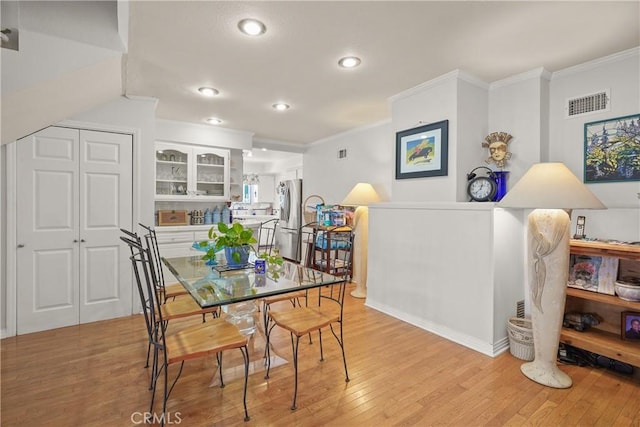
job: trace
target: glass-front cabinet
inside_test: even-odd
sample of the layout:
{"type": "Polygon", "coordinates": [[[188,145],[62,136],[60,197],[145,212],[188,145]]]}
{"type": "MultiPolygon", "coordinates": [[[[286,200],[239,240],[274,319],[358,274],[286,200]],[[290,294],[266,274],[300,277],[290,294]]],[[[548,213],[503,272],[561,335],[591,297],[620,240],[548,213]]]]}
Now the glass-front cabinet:
{"type": "Polygon", "coordinates": [[[229,151],[210,147],[163,143],[156,143],[155,174],[156,179],[155,190],[155,200],[210,200],[225,201],[229,200],[229,151]]]}

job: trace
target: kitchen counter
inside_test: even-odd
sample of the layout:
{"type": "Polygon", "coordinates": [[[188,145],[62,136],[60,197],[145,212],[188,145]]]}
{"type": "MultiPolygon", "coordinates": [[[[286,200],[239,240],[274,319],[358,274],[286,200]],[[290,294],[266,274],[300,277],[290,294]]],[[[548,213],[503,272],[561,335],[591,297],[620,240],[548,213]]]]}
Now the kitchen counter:
{"type": "Polygon", "coordinates": [[[273,219],[278,219],[278,215],[257,215],[245,214],[241,214],[239,215],[234,215],[233,219],[243,223],[248,222],[252,220],[254,220],[258,222],[262,222],[267,221],[273,219]]]}
{"type": "MultiPolygon", "coordinates": [[[[207,231],[215,224],[202,224],[198,225],[192,225],[170,226],[156,226],[155,228],[157,232],[167,232],[190,231],[207,231]]],[[[245,226],[256,226],[265,221],[279,217],[272,215],[242,215],[238,217],[234,217],[234,222],[238,222],[245,226]]]]}

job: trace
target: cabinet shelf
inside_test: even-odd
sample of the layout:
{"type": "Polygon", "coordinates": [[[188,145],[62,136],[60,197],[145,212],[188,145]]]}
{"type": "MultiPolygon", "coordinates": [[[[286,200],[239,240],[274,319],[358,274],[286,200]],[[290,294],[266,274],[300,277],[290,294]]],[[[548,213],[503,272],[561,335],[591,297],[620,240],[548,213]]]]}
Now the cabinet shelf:
{"type": "Polygon", "coordinates": [[[619,298],[617,296],[588,291],[575,288],[567,288],[567,296],[575,297],[600,303],[612,305],[630,310],[636,310],[640,311],[640,302],[627,301],[619,298]]]}
{"type": "Polygon", "coordinates": [[[597,256],[605,256],[635,260],[640,260],[640,245],[620,244],[600,242],[601,241],[591,241],[572,239],[570,242],[570,250],[572,254],[577,254],[597,256]]]}
{"type": "Polygon", "coordinates": [[[640,344],[622,340],[620,334],[616,334],[598,329],[590,329],[583,332],[579,332],[572,329],[563,328],[561,334],[560,341],[566,344],[581,348],[611,358],[636,366],[640,366],[640,344]]]}
{"type": "MultiPolygon", "coordinates": [[[[600,324],[581,332],[567,328],[563,328],[561,333],[560,342],[587,350],[601,355],[640,367],[640,342],[628,341],[621,338],[622,323],[621,316],[622,311],[635,311],[640,312],[640,302],[627,301],[611,295],[584,290],[576,288],[567,287],[567,298],[565,306],[565,312],[580,312],[584,313],[593,312],[599,315],[603,320],[600,324]]],[[[571,240],[570,245],[571,254],[614,257],[631,260],[640,260],[640,247],[635,245],[606,243],[593,241],[571,240]]]]}
{"type": "Polygon", "coordinates": [[[175,183],[187,183],[187,182],[186,178],[182,179],[156,179],[156,182],[160,182],[175,183]]]}
{"type": "Polygon", "coordinates": [[[157,165],[158,164],[171,165],[180,165],[182,166],[187,165],[187,162],[177,161],[160,160],[156,160],[157,165]]]}

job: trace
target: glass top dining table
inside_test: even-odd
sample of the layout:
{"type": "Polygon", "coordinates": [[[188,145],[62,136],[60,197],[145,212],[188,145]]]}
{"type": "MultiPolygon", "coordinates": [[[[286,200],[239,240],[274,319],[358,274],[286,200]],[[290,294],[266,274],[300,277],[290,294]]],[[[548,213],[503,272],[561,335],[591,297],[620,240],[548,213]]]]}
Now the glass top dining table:
{"type": "Polygon", "coordinates": [[[221,306],[246,301],[339,283],[345,279],[285,260],[283,264],[275,272],[273,268],[267,268],[266,274],[256,274],[253,265],[240,269],[227,269],[217,266],[208,265],[198,256],[162,258],[163,262],[201,307],[221,306]]]}

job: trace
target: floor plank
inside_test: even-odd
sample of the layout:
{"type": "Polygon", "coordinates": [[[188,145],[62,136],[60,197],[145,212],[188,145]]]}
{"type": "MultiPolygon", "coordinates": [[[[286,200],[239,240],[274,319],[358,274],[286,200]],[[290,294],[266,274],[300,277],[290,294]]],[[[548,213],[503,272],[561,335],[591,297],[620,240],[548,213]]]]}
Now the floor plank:
{"type": "MultiPolygon", "coordinates": [[[[172,423],[193,426],[408,426],[421,425],[456,426],[571,426],[640,426],[640,383],[636,377],[628,377],[598,368],[567,366],[561,368],[573,378],[573,386],[565,390],[552,389],[532,382],[520,373],[521,361],[505,353],[494,359],[366,307],[363,300],[347,297],[345,336],[350,381],[346,383],[339,348],[330,333],[323,336],[325,361],[319,362],[317,333],[310,346],[304,337],[300,347],[298,410],[290,411],[293,386],[293,375],[290,340],[281,330],[274,333],[274,351],[283,364],[273,367],[269,380],[265,379],[261,354],[264,344],[261,332],[257,333],[253,343],[251,375],[249,379],[248,402],[251,421],[244,423],[242,413],[241,354],[236,351],[224,352],[225,388],[218,387],[214,357],[188,361],[168,403],[172,423]]],[[[1,341],[1,426],[45,425],[58,426],[119,426],[138,424],[149,403],[149,370],[143,367],[146,354],[146,338],[142,316],[122,318],[8,338],[1,341]]],[[[201,319],[184,319],[170,324],[177,330],[201,319]]],[[[171,367],[170,374],[175,375],[177,367],[171,367]]]]}

